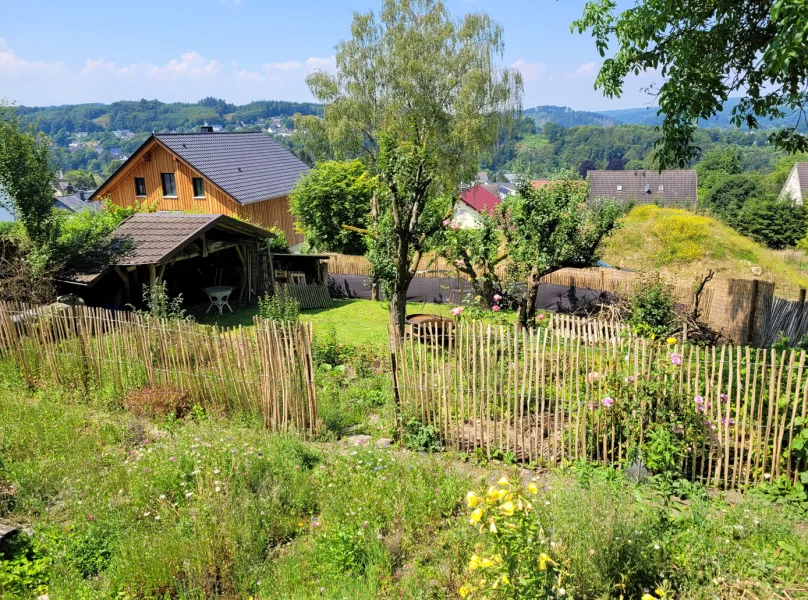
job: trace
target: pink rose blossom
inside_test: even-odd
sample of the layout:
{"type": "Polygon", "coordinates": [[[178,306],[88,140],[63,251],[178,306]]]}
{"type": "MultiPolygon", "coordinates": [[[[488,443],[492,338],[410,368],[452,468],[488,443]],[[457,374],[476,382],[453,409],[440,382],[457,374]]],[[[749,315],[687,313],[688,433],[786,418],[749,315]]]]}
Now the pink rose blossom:
{"type": "Polygon", "coordinates": [[[448,226],[450,223],[450,219],[447,218],[442,221],[442,223],[444,226],[448,226]]]}
{"type": "Polygon", "coordinates": [[[501,310],[500,306],[496,305],[492,306],[492,311],[497,312],[499,312],[501,310]]]}
{"type": "Polygon", "coordinates": [[[452,316],[458,316],[462,314],[465,308],[461,307],[456,307],[449,311],[452,316]]]}
{"type": "Polygon", "coordinates": [[[459,225],[456,223],[452,223],[451,225],[451,229],[455,230],[459,229],[459,225]]]}
{"type": "Polygon", "coordinates": [[[694,398],[694,403],[698,405],[700,405],[704,404],[704,399],[702,396],[698,395],[697,394],[694,398]]]}
{"type": "Polygon", "coordinates": [[[722,403],[726,403],[728,401],[728,397],[727,394],[723,393],[722,392],[719,396],[722,403]]]}
{"type": "Polygon", "coordinates": [[[607,408],[611,408],[614,404],[615,400],[610,397],[605,397],[601,402],[602,405],[607,408]]]}
{"type": "Polygon", "coordinates": [[[498,302],[502,300],[502,296],[498,294],[496,294],[493,296],[493,300],[496,302],[498,302]]]}
{"type": "Polygon", "coordinates": [[[544,314],[540,314],[535,318],[540,321],[545,319],[546,317],[546,315],[544,314]]]}
{"type": "Polygon", "coordinates": [[[680,365],[682,361],[682,356],[676,353],[672,353],[674,354],[671,354],[671,361],[673,365],[680,365]]]}

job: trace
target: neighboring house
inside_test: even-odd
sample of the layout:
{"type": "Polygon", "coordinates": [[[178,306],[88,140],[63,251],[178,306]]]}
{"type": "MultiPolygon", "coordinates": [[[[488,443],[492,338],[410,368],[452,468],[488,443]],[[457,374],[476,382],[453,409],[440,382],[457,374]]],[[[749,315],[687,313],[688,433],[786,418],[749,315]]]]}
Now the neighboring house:
{"type": "Polygon", "coordinates": [[[153,134],[99,187],[90,199],[99,200],[108,197],[111,202],[120,206],[142,206],[165,211],[189,211],[210,214],[234,215],[266,228],[275,226],[284,231],[290,246],[302,242],[304,238],[294,230],[293,218],[289,211],[288,197],[300,177],[308,171],[308,167],[274,140],[260,132],[203,133],[184,134],[153,134]]]}
{"type": "Polygon", "coordinates": [[[112,132],[115,136],[121,139],[129,139],[133,137],[134,137],[134,133],[132,131],[128,130],[116,130],[112,132]]]}
{"type": "Polygon", "coordinates": [[[785,199],[789,198],[801,206],[808,197],[808,162],[799,162],[794,164],[780,194],[780,199],[785,199]]]}
{"type": "Polygon", "coordinates": [[[54,208],[64,210],[68,212],[75,213],[90,210],[94,211],[100,209],[101,202],[89,202],[93,192],[84,191],[80,191],[74,194],[56,197],[54,201],[54,208]]]}
{"type": "Polygon", "coordinates": [[[501,199],[497,184],[479,184],[467,189],[460,194],[460,200],[456,205],[454,214],[452,218],[452,222],[461,228],[475,228],[479,226],[480,214],[483,212],[492,212],[501,203],[501,199]]]}
{"type": "Polygon", "coordinates": [[[56,196],[62,196],[72,194],[76,191],[73,185],[69,183],[66,179],[60,178],[52,180],[51,185],[54,190],[56,196]]]}
{"type": "Polygon", "coordinates": [[[488,183],[489,181],[488,175],[487,172],[481,171],[476,174],[476,182],[481,183],[488,183]]]}
{"type": "Polygon", "coordinates": [[[590,170],[587,175],[590,188],[589,200],[611,198],[627,203],[646,204],[659,204],[666,207],[692,205],[697,202],[697,175],[695,170],[666,170],[661,173],[651,170],[590,170]]]}

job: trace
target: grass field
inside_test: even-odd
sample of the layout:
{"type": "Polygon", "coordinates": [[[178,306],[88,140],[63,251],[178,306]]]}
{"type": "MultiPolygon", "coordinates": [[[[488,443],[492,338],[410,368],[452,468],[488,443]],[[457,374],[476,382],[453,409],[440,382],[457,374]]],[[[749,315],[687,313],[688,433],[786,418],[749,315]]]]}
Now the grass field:
{"type": "Polygon", "coordinates": [[[611,265],[643,272],[653,272],[658,269],[664,277],[678,280],[682,283],[694,281],[709,269],[713,269],[719,278],[753,278],[752,267],[761,267],[761,279],[775,281],[775,294],[785,297],[797,297],[799,288],[808,286],[808,272],[805,268],[807,258],[798,251],[783,252],[773,251],[743,236],[718,220],[681,209],[665,209],[650,204],[632,209],[622,222],[622,226],[605,241],[602,258],[611,265]]]}
{"type": "MultiPolygon", "coordinates": [[[[331,326],[335,331],[337,338],[341,343],[382,345],[386,343],[388,328],[390,321],[389,304],[385,302],[372,302],[367,300],[356,299],[352,300],[334,300],[331,308],[305,310],[301,312],[301,320],[313,323],[315,333],[331,326]]],[[[253,317],[257,314],[257,306],[236,309],[233,314],[227,313],[221,317],[217,315],[199,316],[197,320],[201,323],[225,326],[251,326],[253,317]]],[[[409,303],[407,313],[426,313],[447,316],[452,307],[447,305],[420,303],[409,303]]]]}

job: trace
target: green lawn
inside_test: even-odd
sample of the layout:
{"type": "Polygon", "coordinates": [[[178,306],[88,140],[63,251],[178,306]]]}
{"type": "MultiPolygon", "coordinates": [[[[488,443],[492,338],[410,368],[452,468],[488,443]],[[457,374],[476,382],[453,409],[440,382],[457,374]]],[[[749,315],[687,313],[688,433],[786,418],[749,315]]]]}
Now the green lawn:
{"type": "MultiPolygon", "coordinates": [[[[387,328],[390,322],[389,304],[385,302],[374,302],[367,300],[356,299],[354,300],[335,300],[332,307],[302,311],[301,320],[313,323],[316,330],[330,325],[334,327],[338,340],[342,343],[383,345],[387,340],[387,328]]],[[[216,324],[226,327],[241,325],[251,326],[253,317],[257,314],[257,306],[236,309],[234,313],[221,316],[211,314],[198,316],[197,320],[204,324],[216,324]]],[[[447,315],[452,307],[448,305],[421,303],[409,303],[408,313],[424,313],[447,315]]]]}

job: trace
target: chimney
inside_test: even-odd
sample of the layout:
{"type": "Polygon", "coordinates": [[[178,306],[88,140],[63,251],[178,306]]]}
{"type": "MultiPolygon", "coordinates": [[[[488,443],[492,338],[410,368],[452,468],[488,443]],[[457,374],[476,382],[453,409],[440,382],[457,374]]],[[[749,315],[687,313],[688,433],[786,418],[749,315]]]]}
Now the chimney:
{"type": "Polygon", "coordinates": [[[205,133],[212,133],[213,131],[213,127],[208,125],[206,121],[204,125],[200,127],[200,132],[205,133]]]}

